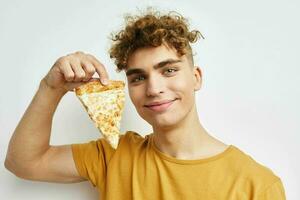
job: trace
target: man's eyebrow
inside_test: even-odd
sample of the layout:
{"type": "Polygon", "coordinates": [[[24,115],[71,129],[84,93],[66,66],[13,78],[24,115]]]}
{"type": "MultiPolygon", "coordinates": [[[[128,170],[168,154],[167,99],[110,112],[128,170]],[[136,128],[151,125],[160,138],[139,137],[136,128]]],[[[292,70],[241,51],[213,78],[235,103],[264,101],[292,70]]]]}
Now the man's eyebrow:
{"type": "MultiPolygon", "coordinates": [[[[154,69],[158,69],[164,67],[165,65],[177,63],[182,61],[179,59],[167,59],[158,63],[153,66],[154,69]]],[[[133,74],[140,74],[146,72],[143,69],[139,68],[130,68],[132,69],[128,69],[126,73],[126,76],[129,76],[133,74]]]]}

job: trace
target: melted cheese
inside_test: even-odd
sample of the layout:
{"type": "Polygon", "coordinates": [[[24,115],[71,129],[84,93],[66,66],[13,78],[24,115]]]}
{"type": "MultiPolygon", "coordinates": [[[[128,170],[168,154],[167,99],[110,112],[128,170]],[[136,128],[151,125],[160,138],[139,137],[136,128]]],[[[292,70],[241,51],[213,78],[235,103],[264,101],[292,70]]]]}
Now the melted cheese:
{"type": "Polygon", "coordinates": [[[120,131],[120,124],[122,112],[124,107],[125,95],[123,89],[118,89],[114,90],[109,90],[101,92],[90,93],[86,93],[79,96],[79,98],[82,102],[86,108],[89,115],[94,122],[96,126],[101,132],[104,136],[111,144],[115,149],[118,144],[119,135],[120,131]]]}

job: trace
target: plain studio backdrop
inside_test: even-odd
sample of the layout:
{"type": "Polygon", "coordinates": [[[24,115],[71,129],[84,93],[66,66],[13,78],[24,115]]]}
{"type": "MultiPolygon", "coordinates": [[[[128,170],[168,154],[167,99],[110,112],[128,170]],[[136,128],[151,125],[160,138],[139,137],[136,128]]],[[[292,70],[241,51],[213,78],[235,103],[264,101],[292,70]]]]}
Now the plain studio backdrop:
{"type": "MultiPolygon", "coordinates": [[[[148,6],[164,11],[175,10],[189,19],[191,29],[199,29],[205,38],[192,45],[195,54],[195,64],[201,67],[203,74],[203,87],[197,94],[197,107],[202,125],[213,135],[228,144],[236,145],[259,162],[268,167],[282,179],[286,191],[287,199],[300,200],[300,164],[299,160],[300,132],[300,79],[300,63],[299,59],[300,45],[299,11],[300,5],[299,1],[254,0],[248,1],[229,0],[225,1],[158,1],[132,1],[98,1],[94,0],[50,1],[7,1],[0,2],[0,66],[1,70],[0,129],[0,176],[0,189],[1,199],[17,200],[21,199],[44,200],[66,200],[97,199],[98,195],[97,190],[88,182],[65,184],[29,181],[18,178],[4,168],[4,162],[9,140],[16,126],[36,91],[40,81],[59,57],[80,50],[94,55],[106,66],[111,78],[125,80],[125,74],[115,72],[116,67],[109,57],[108,50],[110,46],[109,33],[118,31],[123,25],[125,13],[137,14],[148,6]]],[[[55,113],[50,144],[57,145],[86,142],[97,139],[101,136],[73,92],[64,96],[55,113]]],[[[126,87],[126,103],[121,124],[121,131],[134,130],[143,135],[150,133],[152,129],[137,113],[128,96],[126,87]]]]}

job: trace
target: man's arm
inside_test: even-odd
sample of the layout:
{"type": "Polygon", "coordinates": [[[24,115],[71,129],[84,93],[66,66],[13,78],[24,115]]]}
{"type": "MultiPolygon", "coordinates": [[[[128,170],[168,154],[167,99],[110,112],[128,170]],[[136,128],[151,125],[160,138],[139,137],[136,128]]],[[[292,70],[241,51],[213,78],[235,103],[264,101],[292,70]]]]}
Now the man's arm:
{"type": "Polygon", "coordinates": [[[56,91],[46,86],[44,82],[42,81],[36,94],[17,127],[10,141],[5,164],[6,168],[19,177],[26,179],[46,181],[58,181],[67,182],[82,181],[82,178],[78,175],[72,156],[70,145],[55,147],[49,145],[49,142],[51,130],[52,118],[58,104],[64,93],[62,92],[56,91]]]}
{"type": "Polygon", "coordinates": [[[108,78],[107,74],[102,64],[92,56],[79,52],[61,58],[56,62],[47,75],[40,83],[38,90],[15,130],[11,138],[7,152],[5,163],[5,167],[17,176],[26,179],[41,181],[58,182],[77,182],[85,180],[78,173],[72,156],[71,145],[52,146],[49,144],[51,132],[52,120],[56,109],[61,99],[67,91],[72,91],[76,87],[91,79],[96,70],[102,80],[108,78]]]}

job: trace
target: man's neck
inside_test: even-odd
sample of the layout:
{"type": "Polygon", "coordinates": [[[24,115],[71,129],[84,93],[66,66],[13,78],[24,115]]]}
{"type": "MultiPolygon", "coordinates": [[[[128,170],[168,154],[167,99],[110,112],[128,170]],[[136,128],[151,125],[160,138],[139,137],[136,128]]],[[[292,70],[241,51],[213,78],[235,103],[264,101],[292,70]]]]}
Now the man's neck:
{"type": "Polygon", "coordinates": [[[200,123],[197,112],[196,107],[194,107],[184,120],[183,120],[174,127],[160,128],[154,127],[154,143],[157,148],[161,151],[173,157],[180,159],[185,159],[189,160],[192,159],[197,159],[209,157],[220,153],[226,149],[227,145],[209,135],[200,123]]]}

